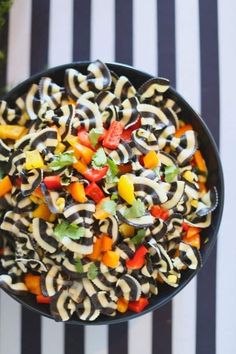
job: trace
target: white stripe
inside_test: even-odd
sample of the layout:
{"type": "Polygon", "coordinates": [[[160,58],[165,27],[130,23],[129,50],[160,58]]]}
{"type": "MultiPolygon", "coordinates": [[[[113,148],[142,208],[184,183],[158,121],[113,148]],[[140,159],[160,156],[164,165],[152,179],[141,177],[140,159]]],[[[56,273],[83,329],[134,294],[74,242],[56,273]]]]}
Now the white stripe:
{"type": "Polygon", "coordinates": [[[0,354],[20,354],[21,350],[21,306],[7,294],[1,290],[0,297],[0,307],[1,311],[0,316],[0,354]]]}
{"type": "MultiPolygon", "coordinates": [[[[176,0],[176,73],[177,89],[180,94],[182,94],[187,101],[196,111],[200,112],[200,57],[199,34],[198,0],[186,1],[180,0],[176,0]]],[[[173,299],[172,337],[173,349],[173,354],[194,354],[196,341],[196,277],[173,299]]]]}
{"type": "Polygon", "coordinates": [[[218,7],[219,31],[219,50],[220,84],[220,149],[225,181],[225,195],[226,195],[223,218],[221,226],[221,233],[218,238],[217,259],[217,301],[216,332],[217,354],[231,353],[235,353],[235,327],[236,309],[235,302],[236,286],[235,277],[236,269],[235,252],[236,248],[235,227],[235,208],[236,192],[235,183],[236,167],[233,155],[235,152],[235,134],[236,128],[235,117],[232,113],[235,105],[235,92],[234,88],[236,80],[235,61],[236,50],[235,33],[235,20],[236,2],[228,0],[218,0],[218,7]]]}
{"type": "Polygon", "coordinates": [[[108,354],[108,326],[102,325],[100,326],[86,326],[85,329],[85,354],[108,354]]]}
{"type": "Polygon", "coordinates": [[[30,47],[31,19],[31,0],[19,0],[14,2],[10,12],[9,32],[8,37],[8,55],[7,74],[7,78],[8,86],[12,87],[19,83],[25,79],[28,78],[30,70],[30,47]]]}
{"type": "Polygon", "coordinates": [[[64,352],[64,324],[55,322],[55,321],[42,316],[41,326],[42,326],[41,340],[42,342],[42,354],[63,354],[64,352]]]}
{"type": "Polygon", "coordinates": [[[138,69],[143,70],[153,75],[157,74],[157,0],[142,1],[144,0],[135,0],[133,3],[133,55],[134,57],[133,62],[134,66],[138,69]]]}
{"type": "Polygon", "coordinates": [[[114,0],[92,0],[91,5],[91,48],[90,59],[93,60],[99,59],[105,62],[110,62],[114,61],[114,54],[115,46],[114,42],[115,32],[115,24],[114,20],[115,4],[114,0]]]}
{"type": "Polygon", "coordinates": [[[49,45],[48,62],[50,67],[55,66],[62,64],[72,62],[73,29],[73,0],[51,0],[50,3],[49,33],[49,45]]]}
{"type": "Polygon", "coordinates": [[[142,316],[136,319],[134,319],[128,322],[129,327],[128,325],[129,330],[128,334],[128,353],[131,354],[151,354],[152,352],[152,313],[148,313],[148,314],[142,316]]]}

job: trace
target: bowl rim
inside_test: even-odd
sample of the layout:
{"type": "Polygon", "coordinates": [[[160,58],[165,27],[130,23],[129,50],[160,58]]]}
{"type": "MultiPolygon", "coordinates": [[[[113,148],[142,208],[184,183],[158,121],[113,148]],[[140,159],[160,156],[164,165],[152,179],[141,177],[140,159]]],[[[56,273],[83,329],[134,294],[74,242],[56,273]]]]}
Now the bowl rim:
{"type": "MultiPolygon", "coordinates": [[[[101,320],[99,318],[92,322],[72,319],[64,322],[66,324],[74,324],[83,326],[90,325],[106,325],[117,324],[128,321],[154,311],[168,303],[193,279],[205,265],[216,243],[219,229],[222,218],[224,206],[224,198],[225,194],[223,170],[218,148],[211,132],[201,116],[191,106],[180,93],[175,90],[171,85],[169,91],[172,95],[176,96],[188,109],[193,114],[200,124],[204,131],[213,149],[217,163],[219,178],[219,182],[221,186],[219,197],[220,202],[216,208],[219,208],[218,217],[215,223],[215,227],[212,233],[212,237],[208,248],[202,257],[202,266],[193,271],[189,272],[189,276],[181,282],[177,288],[172,288],[172,292],[158,303],[150,305],[140,313],[134,313],[124,314],[120,317],[106,317],[109,319],[101,320]]],[[[8,101],[10,97],[26,86],[34,83],[44,76],[49,76],[57,71],[65,70],[71,67],[79,69],[82,66],[87,66],[93,61],[77,61],[60,65],[43,70],[29,77],[14,87],[0,99],[8,101]]],[[[158,76],[152,75],[142,70],[126,64],[117,62],[106,62],[106,64],[110,69],[115,71],[116,67],[119,70],[124,69],[143,76],[148,80],[155,77],[160,77],[158,76]]],[[[2,289],[20,304],[38,314],[54,320],[53,316],[43,311],[46,305],[42,305],[42,310],[39,309],[24,301],[24,296],[12,294],[9,290],[2,288],[2,289]]]]}

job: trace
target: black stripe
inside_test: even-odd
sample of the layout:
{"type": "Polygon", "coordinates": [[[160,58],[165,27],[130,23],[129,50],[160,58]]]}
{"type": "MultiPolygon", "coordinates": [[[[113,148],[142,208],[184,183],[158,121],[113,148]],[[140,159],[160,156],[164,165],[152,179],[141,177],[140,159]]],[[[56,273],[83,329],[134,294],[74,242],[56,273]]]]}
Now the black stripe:
{"type": "Polygon", "coordinates": [[[31,58],[30,56],[31,62],[30,67],[31,75],[47,68],[48,55],[49,21],[50,1],[46,0],[37,1],[39,0],[33,0],[32,3],[31,31],[31,58]]]}
{"type": "Polygon", "coordinates": [[[119,324],[109,326],[109,338],[108,342],[109,348],[108,354],[127,354],[128,352],[128,324],[127,322],[119,324]]]}
{"type": "MultiPolygon", "coordinates": [[[[38,0],[33,0],[32,3],[31,26],[31,46],[30,65],[30,69],[31,75],[44,69],[47,67],[48,55],[48,45],[49,23],[49,4],[50,4],[48,0],[36,1],[38,0]]],[[[22,318],[21,347],[21,353],[23,354],[28,353],[41,354],[41,318],[38,314],[28,310],[22,306],[22,318]]]]}
{"type": "Polygon", "coordinates": [[[132,65],[133,59],[133,52],[132,48],[133,44],[133,4],[132,0],[116,0],[115,7],[115,51],[116,61],[119,62],[128,64],[132,65]]]}
{"type": "Polygon", "coordinates": [[[4,94],[5,89],[6,85],[7,62],[8,42],[8,29],[9,19],[8,14],[5,19],[5,22],[3,26],[0,31],[0,48],[1,54],[3,57],[0,61],[0,96],[4,94]]]}
{"type": "MultiPolygon", "coordinates": [[[[176,83],[176,71],[175,48],[175,1],[173,0],[157,1],[157,17],[158,49],[158,76],[165,77],[170,80],[171,86],[175,87],[176,83]]],[[[172,302],[169,303],[157,310],[153,314],[153,321],[152,344],[152,353],[155,354],[160,353],[171,354],[172,350],[172,302]]]]}
{"type": "MultiPolygon", "coordinates": [[[[217,1],[213,0],[206,0],[204,1],[199,1],[200,31],[201,85],[201,110],[202,116],[213,134],[216,142],[219,147],[219,127],[220,123],[219,92],[219,73],[218,50],[218,42],[217,1]]],[[[205,267],[198,275],[197,288],[197,320],[196,343],[196,352],[203,354],[214,354],[216,350],[216,262],[217,250],[215,246],[205,267]],[[208,322],[206,319],[210,319],[208,322]]]]}
{"type": "Polygon", "coordinates": [[[64,354],[84,354],[85,350],[84,345],[84,327],[75,325],[65,324],[65,339],[64,350],[64,354]]]}
{"type": "Polygon", "coordinates": [[[73,61],[79,61],[88,60],[90,57],[90,53],[91,23],[90,18],[91,20],[91,0],[74,0],[73,24],[73,61]]]}

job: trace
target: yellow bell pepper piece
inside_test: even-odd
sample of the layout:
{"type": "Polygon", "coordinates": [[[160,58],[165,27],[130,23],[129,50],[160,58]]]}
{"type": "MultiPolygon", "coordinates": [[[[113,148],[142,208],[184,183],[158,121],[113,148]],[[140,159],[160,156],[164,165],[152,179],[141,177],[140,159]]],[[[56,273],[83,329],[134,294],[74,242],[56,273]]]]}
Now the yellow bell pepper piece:
{"type": "Polygon", "coordinates": [[[64,152],[66,148],[66,147],[63,143],[59,142],[61,143],[57,143],[59,144],[57,145],[55,150],[55,154],[59,154],[64,152]]]}
{"type": "Polygon", "coordinates": [[[39,218],[44,220],[46,221],[50,221],[51,213],[49,209],[46,204],[42,204],[40,205],[32,212],[32,216],[35,218],[39,218]]]}
{"type": "Polygon", "coordinates": [[[134,190],[134,186],[132,182],[128,176],[126,175],[122,175],[119,180],[118,183],[118,193],[128,204],[132,205],[135,200],[134,190]]]}
{"type": "Polygon", "coordinates": [[[1,125],[0,128],[0,139],[8,139],[17,140],[27,133],[28,130],[25,127],[16,125],[1,125]]]}
{"type": "Polygon", "coordinates": [[[101,199],[99,203],[96,206],[96,210],[94,214],[93,214],[96,219],[101,220],[105,219],[111,215],[111,214],[106,211],[102,208],[103,203],[110,200],[110,198],[108,197],[101,199]]]}
{"type": "Polygon", "coordinates": [[[103,264],[104,264],[108,267],[113,268],[113,269],[117,267],[119,263],[119,259],[120,257],[118,253],[114,251],[108,251],[104,253],[102,259],[103,264]]]}
{"type": "Polygon", "coordinates": [[[0,182],[0,197],[4,196],[6,194],[11,191],[12,187],[13,187],[10,179],[8,176],[5,176],[0,182]]]}
{"type": "Polygon", "coordinates": [[[153,168],[157,167],[159,162],[157,154],[155,151],[149,151],[144,157],[143,159],[145,168],[149,169],[153,169],[153,168]]]}
{"type": "Polygon", "coordinates": [[[40,154],[39,151],[35,150],[31,151],[26,151],[25,153],[26,157],[26,161],[25,168],[28,170],[36,168],[42,168],[44,167],[44,163],[43,159],[40,154]]]}
{"type": "Polygon", "coordinates": [[[132,226],[124,223],[119,226],[119,230],[122,235],[124,238],[133,237],[135,233],[135,228],[132,226]]]}

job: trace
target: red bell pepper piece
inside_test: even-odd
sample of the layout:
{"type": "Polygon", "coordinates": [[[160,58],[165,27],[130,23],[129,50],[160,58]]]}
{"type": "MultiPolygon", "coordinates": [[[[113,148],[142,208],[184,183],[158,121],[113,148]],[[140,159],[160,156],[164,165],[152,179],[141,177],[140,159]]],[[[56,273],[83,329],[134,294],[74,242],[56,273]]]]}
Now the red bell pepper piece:
{"type": "Polygon", "coordinates": [[[122,123],[117,121],[113,121],[110,126],[105,136],[102,145],[103,143],[103,146],[109,149],[115,149],[118,147],[122,134],[124,128],[122,123]]]}
{"type": "Polygon", "coordinates": [[[107,134],[107,130],[103,128],[104,130],[102,135],[100,137],[99,135],[98,142],[102,142],[105,137],[107,134]]]}
{"type": "Polygon", "coordinates": [[[92,145],[89,139],[89,135],[85,128],[80,128],[79,130],[78,128],[77,134],[79,141],[81,144],[89,148],[93,149],[92,145]]]}
{"type": "Polygon", "coordinates": [[[22,178],[21,177],[17,177],[15,180],[15,185],[20,188],[22,183],[22,178]]]}
{"type": "Polygon", "coordinates": [[[152,216],[157,217],[155,218],[159,218],[163,220],[164,220],[168,219],[169,215],[169,211],[165,209],[164,209],[158,205],[153,205],[151,208],[150,213],[151,211],[152,216]]]}
{"type": "Polygon", "coordinates": [[[100,169],[94,169],[92,168],[87,170],[83,173],[84,177],[88,179],[89,181],[94,182],[100,181],[106,174],[108,170],[108,166],[105,166],[100,169]]]}
{"type": "Polygon", "coordinates": [[[141,126],[141,117],[139,117],[135,124],[134,124],[130,127],[128,129],[124,129],[122,133],[121,138],[126,141],[129,142],[132,140],[131,136],[133,131],[135,131],[135,130],[140,128],[141,126]]]}
{"type": "Polygon", "coordinates": [[[51,301],[51,297],[47,297],[42,295],[37,295],[36,298],[37,303],[49,304],[51,301]]]}
{"type": "Polygon", "coordinates": [[[97,203],[106,196],[104,194],[103,192],[99,186],[94,182],[90,183],[85,189],[85,193],[97,203]]]}
{"type": "Polygon", "coordinates": [[[128,304],[128,309],[134,312],[138,313],[142,311],[149,303],[148,299],[144,297],[141,297],[139,300],[135,301],[130,301],[128,304]]]}
{"type": "Polygon", "coordinates": [[[145,256],[147,252],[148,254],[148,250],[143,244],[142,246],[138,248],[134,255],[131,259],[126,260],[126,267],[130,269],[139,269],[144,265],[145,261],[145,256]]]}
{"type": "Polygon", "coordinates": [[[183,222],[182,225],[183,231],[187,232],[189,228],[189,225],[187,223],[183,222]]]}
{"type": "Polygon", "coordinates": [[[45,177],[43,181],[46,187],[51,190],[58,189],[60,189],[62,186],[61,181],[61,177],[59,176],[48,176],[46,177],[45,177]]]}

